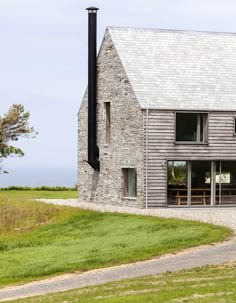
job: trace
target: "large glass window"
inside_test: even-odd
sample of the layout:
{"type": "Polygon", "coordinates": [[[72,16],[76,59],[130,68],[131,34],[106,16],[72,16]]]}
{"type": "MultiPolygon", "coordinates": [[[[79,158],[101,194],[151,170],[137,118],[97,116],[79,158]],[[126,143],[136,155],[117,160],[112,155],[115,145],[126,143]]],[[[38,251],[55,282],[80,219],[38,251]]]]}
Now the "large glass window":
{"type": "Polygon", "coordinates": [[[182,205],[182,204],[186,205],[187,203],[187,162],[185,161],[168,161],[168,204],[171,205],[182,205]]]}
{"type": "Polygon", "coordinates": [[[216,174],[220,175],[218,186],[219,190],[219,204],[226,205],[235,205],[236,203],[236,162],[234,161],[222,161],[219,166],[219,170],[216,174]]]}
{"type": "Polygon", "coordinates": [[[210,205],[211,203],[211,177],[212,179],[211,170],[211,162],[209,161],[192,161],[191,164],[191,205],[210,205]]]}
{"type": "Polygon", "coordinates": [[[213,164],[213,176],[210,180],[207,176],[206,179],[206,184],[210,184],[212,181],[212,191],[213,189],[212,196],[213,194],[212,203],[214,205],[236,205],[236,162],[234,161],[214,161],[213,164]]]}
{"type": "Polygon", "coordinates": [[[194,142],[203,143],[207,142],[207,114],[203,113],[176,113],[176,141],[183,142],[194,142]]]}
{"type": "Polygon", "coordinates": [[[199,161],[168,161],[168,182],[167,186],[168,205],[177,206],[197,206],[236,205],[236,161],[199,161]]]}

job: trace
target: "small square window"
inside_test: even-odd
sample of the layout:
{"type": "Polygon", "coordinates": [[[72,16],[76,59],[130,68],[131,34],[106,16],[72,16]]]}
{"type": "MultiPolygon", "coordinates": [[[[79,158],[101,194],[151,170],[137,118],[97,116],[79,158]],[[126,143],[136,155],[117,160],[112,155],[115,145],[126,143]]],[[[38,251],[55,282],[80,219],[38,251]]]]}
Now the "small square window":
{"type": "Polygon", "coordinates": [[[122,169],[123,177],[123,193],[124,197],[133,197],[133,198],[137,197],[137,173],[135,168],[124,168],[122,169]]]}
{"type": "Polygon", "coordinates": [[[176,141],[183,142],[187,142],[206,143],[207,141],[207,118],[208,118],[207,114],[203,113],[176,113],[176,141]]]}

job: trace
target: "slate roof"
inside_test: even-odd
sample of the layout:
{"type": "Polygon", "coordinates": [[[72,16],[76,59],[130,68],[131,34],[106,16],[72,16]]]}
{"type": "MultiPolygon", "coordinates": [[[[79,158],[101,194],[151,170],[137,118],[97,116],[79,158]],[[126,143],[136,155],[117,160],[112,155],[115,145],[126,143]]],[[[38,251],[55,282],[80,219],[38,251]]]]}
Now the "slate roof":
{"type": "Polygon", "coordinates": [[[186,110],[236,110],[236,34],[232,33],[226,33],[204,32],[143,29],[108,27],[109,32],[141,107],[148,108],[186,110]]]}

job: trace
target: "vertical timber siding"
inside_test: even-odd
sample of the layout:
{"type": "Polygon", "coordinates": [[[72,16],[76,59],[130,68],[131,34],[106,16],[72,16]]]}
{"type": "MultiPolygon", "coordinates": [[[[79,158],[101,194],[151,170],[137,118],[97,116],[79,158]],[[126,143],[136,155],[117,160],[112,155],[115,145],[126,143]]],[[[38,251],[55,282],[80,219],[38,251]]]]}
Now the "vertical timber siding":
{"type": "MultiPolygon", "coordinates": [[[[148,176],[146,173],[146,166],[144,165],[144,197],[146,194],[146,180],[148,184],[148,207],[161,207],[167,205],[166,197],[167,177],[167,169],[166,165],[168,160],[236,160],[236,137],[234,134],[234,117],[236,116],[236,112],[210,112],[208,115],[208,144],[175,144],[175,111],[167,111],[149,110],[148,119],[148,134],[147,133],[147,122],[145,117],[144,128],[144,146],[146,145],[146,139],[148,135],[148,159],[147,163],[148,171],[148,176]]],[[[146,162],[146,153],[144,147],[144,163],[146,162]]]]}

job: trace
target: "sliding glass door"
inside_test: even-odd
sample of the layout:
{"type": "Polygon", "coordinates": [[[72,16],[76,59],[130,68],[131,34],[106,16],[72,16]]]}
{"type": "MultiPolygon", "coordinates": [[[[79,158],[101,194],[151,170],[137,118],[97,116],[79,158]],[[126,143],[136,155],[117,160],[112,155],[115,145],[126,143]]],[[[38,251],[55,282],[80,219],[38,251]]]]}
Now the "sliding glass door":
{"type": "Polygon", "coordinates": [[[219,194],[219,205],[236,205],[236,162],[234,161],[222,161],[220,164],[220,170],[218,179],[220,189],[219,194]]]}
{"type": "Polygon", "coordinates": [[[209,161],[192,161],[191,164],[191,205],[194,206],[206,206],[211,204],[211,174],[212,176],[211,169],[211,162],[209,161]]]}
{"type": "Polygon", "coordinates": [[[212,178],[212,179],[214,190],[213,205],[219,206],[236,205],[236,162],[234,161],[214,161],[213,164],[214,164],[214,168],[213,172],[214,178],[212,178]]]}
{"type": "Polygon", "coordinates": [[[236,206],[236,161],[168,161],[168,172],[167,197],[168,205],[177,206],[236,206]]]}
{"type": "Polygon", "coordinates": [[[167,195],[168,205],[177,206],[183,205],[187,205],[188,198],[187,181],[187,161],[168,161],[167,193],[167,195]]]}

